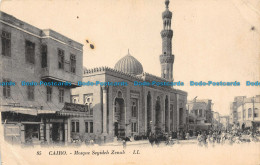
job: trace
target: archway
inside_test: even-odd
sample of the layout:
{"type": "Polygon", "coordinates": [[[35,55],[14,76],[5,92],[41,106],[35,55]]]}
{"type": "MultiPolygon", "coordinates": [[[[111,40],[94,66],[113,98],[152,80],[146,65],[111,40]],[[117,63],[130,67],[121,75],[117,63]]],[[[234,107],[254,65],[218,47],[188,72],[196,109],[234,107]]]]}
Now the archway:
{"type": "Polygon", "coordinates": [[[184,117],[184,113],[183,108],[179,108],[179,124],[181,127],[184,123],[183,118],[184,117]]]}
{"type": "Polygon", "coordinates": [[[160,128],[161,122],[161,103],[159,95],[156,100],[155,111],[155,120],[156,132],[160,132],[161,130],[161,126],[160,128]]]}
{"type": "Polygon", "coordinates": [[[174,121],[173,114],[173,104],[170,104],[170,131],[173,131],[173,119],[174,121]]]}
{"type": "Polygon", "coordinates": [[[115,99],[114,116],[115,121],[114,124],[114,136],[119,137],[124,137],[125,135],[125,113],[124,106],[125,108],[124,103],[125,105],[124,100],[123,98],[117,98],[115,99]]]}
{"type": "Polygon", "coordinates": [[[168,101],[168,96],[166,96],[165,101],[165,116],[164,114],[165,120],[165,132],[168,132],[169,130],[168,126],[169,122],[169,114],[168,101]]]}
{"type": "Polygon", "coordinates": [[[151,96],[150,92],[148,92],[147,99],[147,133],[149,133],[150,132],[152,128],[151,127],[152,121],[151,106],[151,96]]]}

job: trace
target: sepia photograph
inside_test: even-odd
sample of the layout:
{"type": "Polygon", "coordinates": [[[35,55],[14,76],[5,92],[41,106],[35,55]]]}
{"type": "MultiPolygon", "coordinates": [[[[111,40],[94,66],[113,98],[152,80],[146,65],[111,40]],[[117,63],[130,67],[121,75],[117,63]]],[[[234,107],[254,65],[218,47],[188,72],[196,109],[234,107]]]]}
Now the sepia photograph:
{"type": "Polygon", "coordinates": [[[115,165],[119,164],[144,165],[158,164],[197,165],[260,165],[260,0],[254,0],[86,0],[0,0],[0,165],[31,165],[84,164],[93,165],[108,164],[115,165]]]}

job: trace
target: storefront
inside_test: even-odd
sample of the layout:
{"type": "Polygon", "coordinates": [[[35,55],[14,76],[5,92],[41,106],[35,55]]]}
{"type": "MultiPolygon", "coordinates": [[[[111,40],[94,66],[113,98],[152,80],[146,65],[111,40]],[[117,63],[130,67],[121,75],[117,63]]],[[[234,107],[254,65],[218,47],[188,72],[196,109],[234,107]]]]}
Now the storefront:
{"type": "Polygon", "coordinates": [[[95,140],[94,128],[93,118],[93,114],[91,115],[87,106],[85,105],[70,103],[65,103],[64,108],[60,111],[58,111],[56,115],[59,117],[67,118],[64,122],[64,127],[65,135],[67,135],[67,137],[65,137],[65,142],[71,142],[80,141],[85,142],[91,140],[95,140]]]}
{"type": "Polygon", "coordinates": [[[60,110],[43,110],[34,108],[26,107],[4,106],[0,107],[2,126],[3,124],[4,138],[8,143],[14,144],[23,144],[36,145],[45,144],[62,145],[66,144],[75,140],[79,140],[83,141],[95,139],[94,131],[93,114],[90,116],[87,106],[78,104],[65,103],[64,107],[60,110]]]}
{"type": "Polygon", "coordinates": [[[1,119],[3,127],[4,135],[4,139],[8,142],[12,144],[26,144],[37,145],[47,143],[45,142],[49,143],[52,141],[50,130],[46,122],[50,120],[45,118],[52,117],[56,116],[55,115],[56,111],[48,110],[44,110],[28,107],[8,106],[10,105],[7,106],[2,106],[0,107],[1,115],[1,119]]]}

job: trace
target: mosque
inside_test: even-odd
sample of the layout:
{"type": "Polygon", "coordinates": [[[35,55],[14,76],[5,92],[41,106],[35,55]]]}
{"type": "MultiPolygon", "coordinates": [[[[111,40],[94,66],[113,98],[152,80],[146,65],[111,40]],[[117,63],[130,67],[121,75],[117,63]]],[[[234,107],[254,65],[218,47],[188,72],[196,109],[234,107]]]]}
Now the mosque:
{"type": "Polygon", "coordinates": [[[78,136],[86,138],[97,139],[107,142],[112,140],[116,137],[148,135],[146,133],[159,131],[168,133],[181,130],[186,128],[186,114],[187,92],[176,89],[170,85],[173,81],[173,70],[174,56],[172,53],[172,43],[173,31],[171,28],[172,13],[169,9],[169,0],[165,0],[166,10],[162,13],[163,25],[163,30],[161,31],[162,45],[162,53],[159,57],[161,66],[161,77],[156,76],[149,73],[144,72],[142,64],[133,56],[129,53],[116,63],[114,68],[104,67],[89,69],[84,70],[82,82],[89,82],[93,83],[76,88],[71,90],[71,102],[77,104],[83,104],[87,106],[87,111],[88,115],[69,118],[71,124],[68,129],[72,130],[70,137],[73,138],[78,136]],[[99,82],[105,82],[108,84],[102,84],[99,82]],[[141,85],[136,85],[136,83],[141,83],[141,85]],[[157,84],[155,83],[160,83],[165,85],[157,84]]]}

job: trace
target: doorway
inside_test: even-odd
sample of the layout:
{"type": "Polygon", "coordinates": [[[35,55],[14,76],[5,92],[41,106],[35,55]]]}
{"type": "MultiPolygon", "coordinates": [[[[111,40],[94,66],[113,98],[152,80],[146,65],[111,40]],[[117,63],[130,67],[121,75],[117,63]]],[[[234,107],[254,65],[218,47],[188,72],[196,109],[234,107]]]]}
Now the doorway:
{"type": "Polygon", "coordinates": [[[114,136],[120,137],[125,135],[125,114],[124,103],[124,99],[120,98],[116,98],[115,101],[114,117],[115,121],[114,126],[114,136]]]}
{"type": "Polygon", "coordinates": [[[53,142],[64,142],[65,138],[63,137],[65,137],[64,124],[62,123],[53,123],[52,126],[52,138],[53,142]]]}

